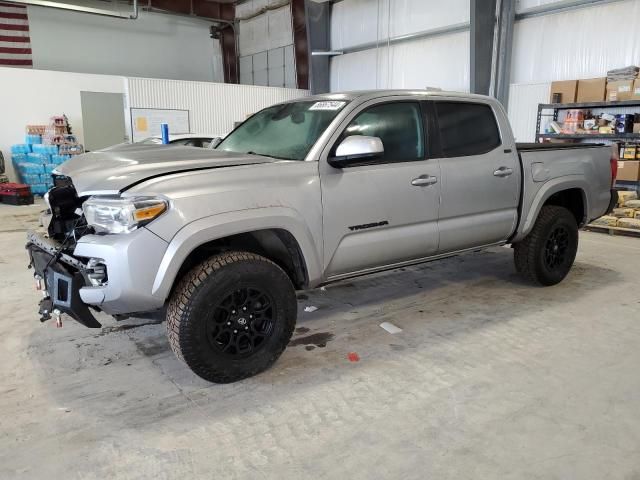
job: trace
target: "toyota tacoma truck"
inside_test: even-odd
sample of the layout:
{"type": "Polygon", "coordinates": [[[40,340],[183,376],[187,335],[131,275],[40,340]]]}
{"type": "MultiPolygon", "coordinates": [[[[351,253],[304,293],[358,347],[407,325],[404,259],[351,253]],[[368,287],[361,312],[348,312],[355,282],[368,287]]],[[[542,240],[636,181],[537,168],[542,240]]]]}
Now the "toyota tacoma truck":
{"type": "Polygon", "coordinates": [[[615,203],[616,152],[608,145],[516,144],[503,107],[493,98],[467,94],[419,91],[364,91],[308,97],[264,108],[241,124],[212,150],[181,146],[140,146],[89,153],[65,162],[54,173],[54,186],[46,195],[52,214],[47,234],[29,232],[27,247],[35,277],[44,294],[39,306],[42,321],[64,314],[89,327],[101,327],[93,313],[100,311],[120,319],[143,312],[166,309],[167,337],[175,354],[196,374],[210,382],[232,382],[264,371],[279,358],[291,338],[297,315],[296,290],[309,289],[346,278],[447,257],[480,248],[509,244],[514,248],[515,269],[536,285],[555,285],[567,275],[576,257],[579,227],[609,211],[615,203]]]}

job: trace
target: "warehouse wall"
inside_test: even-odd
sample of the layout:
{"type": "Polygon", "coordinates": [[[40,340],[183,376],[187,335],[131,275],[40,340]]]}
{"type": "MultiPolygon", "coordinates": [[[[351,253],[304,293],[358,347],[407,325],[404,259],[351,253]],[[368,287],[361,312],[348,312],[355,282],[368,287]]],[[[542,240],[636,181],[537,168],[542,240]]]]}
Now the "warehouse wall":
{"type": "Polygon", "coordinates": [[[249,0],[236,6],[236,16],[239,20],[238,38],[239,48],[240,80],[241,84],[296,88],[296,81],[291,10],[290,2],[286,0],[249,0]]]}
{"type": "Polygon", "coordinates": [[[221,52],[217,41],[209,37],[209,21],[156,13],[140,12],[138,20],[120,19],[41,7],[29,6],[28,10],[34,69],[76,72],[205,81],[223,81],[221,52]]]}
{"type": "Polygon", "coordinates": [[[130,108],[186,109],[190,111],[190,124],[192,132],[218,134],[226,134],[234,128],[234,122],[243,121],[250,115],[270,105],[308,95],[308,91],[304,90],[204,82],[191,82],[135,78],[128,78],[127,82],[125,103],[130,108]]]}
{"type": "Polygon", "coordinates": [[[331,25],[331,50],[340,50],[352,48],[378,40],[380,47],[333,57],[331,61],[331,90],[335,91],[365,88],[414,88],[437,87],[449,90],[469,91],[469,31],[404,42],[386,47],[387,38],[469,23],[469,0],[449,0],[444,8],[441,2],[418,0],[351,0],[334,4],[332,8],[331,25]]]}
{"type": "Polygon", "coordinates": [[[26,124],[47,124],[52,115],[66,114],[75,133],[83,142],[83,131],[80,92],[85,91],[116,93],[124,93],[124,77],[97,75],[0,67],[0,104],[3,113],[0,117],[0,149],[4,155],[8,174],[14,179],[10,158],[10,145],[24,142],[26,124]]]}
{"type": "MultiPolygon", "coordinates": [[[[640,65],[640,0],[622,0],[604,5],[592,6],[521,20],[515,23],[509,108],[509,115],[518,141],[533,141],[535,136],[537,104],[549,102],[550,81],[589,78],[606,76],[607,70],[630,65],[640,65]]],[[[522,12],[537,5],[558,2],[546,0],[520,0],[517,11],[522,12]]]]}
{"type": "MultiPolygon", "coordinates": [[[[249,115],[267,106],[280,102],[308,95],[308,91],[304,90],[238,85],[208,82],[197,82],[73,73],[0,67],[0,105],[5,114],[0,116],[0,149],[3,153],[10,178],[15,179],[11,164],[10,145],[24,142],[26,124],[47,124],[52,115],[66,114],[72,127],[80,142],[84,144],[84,137],[80,96],[81,91],[116,93],[123,93],[126,107],[173,109],[189,109],[191,131],[199,133],[226,134],[233,128],[235,121],[242,121],[249,115]]],[[[131,118],[123,112],[126,124],[131,118]]]]}

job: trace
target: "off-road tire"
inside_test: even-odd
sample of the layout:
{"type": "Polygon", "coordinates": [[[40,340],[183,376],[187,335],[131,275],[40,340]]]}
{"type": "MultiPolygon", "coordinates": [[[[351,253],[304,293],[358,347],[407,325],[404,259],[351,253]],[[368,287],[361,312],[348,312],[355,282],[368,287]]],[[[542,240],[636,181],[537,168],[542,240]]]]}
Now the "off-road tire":
{"type": "Polygon", "coordinates": [[[264,257],[248,252],[235,251],[215,255],[197,265],[181,279],[170,299],[167,311],[167,329],[170,346],[177,357],[185,362],[194,373],[206,380],[216,383],[231,383],[255,375],[269,368],[280,356],[288,344],[295,326],[297,314],[297,302],[294,288],[287,274],[277,265],[264,257]],[[265,291],[272,298],[274,319],[271,332],[258,350],[245,357],[235,358],[220,352],[208,337],[212,311],[218,303],[241,288],[255,288],[265,291]]]}
{"type": "Polygon", "coordinates": [[[521,241],[514,245],[514,258],[516,270],[527,279],[534,283],[545,286],[555,285],[564,279],[572,267],[578,249],[578,227],[574,216],[568,209],[559,206],[547,205],[542,208],[531,232],[521,241]],[[562,261],[554,267],[550,267],[546,255],[549,242],[553,242],[552,234],[559,231],[566,232],[566,241],[567,245],[562,261]]]}

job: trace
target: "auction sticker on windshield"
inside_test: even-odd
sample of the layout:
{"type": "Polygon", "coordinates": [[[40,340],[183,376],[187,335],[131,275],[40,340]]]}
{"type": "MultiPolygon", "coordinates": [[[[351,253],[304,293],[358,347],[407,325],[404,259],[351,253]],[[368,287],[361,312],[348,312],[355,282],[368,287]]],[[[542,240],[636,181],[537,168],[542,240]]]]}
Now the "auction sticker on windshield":
{"type": "Polygon", "coordinates": [[[313,104],[309,109],[310,111],[317,110],[326,110],[333,111],[341,109],[347,102],[341,101],[321,101],[313,104]]]}

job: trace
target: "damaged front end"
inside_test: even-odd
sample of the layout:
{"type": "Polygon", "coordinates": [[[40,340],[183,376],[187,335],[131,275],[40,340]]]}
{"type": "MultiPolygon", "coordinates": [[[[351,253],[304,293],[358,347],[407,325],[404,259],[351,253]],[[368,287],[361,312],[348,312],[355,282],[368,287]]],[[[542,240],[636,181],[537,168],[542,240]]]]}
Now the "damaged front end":
{"type": "Polygon", "coordinates": [[[88,305],[81,300],[79,292],[82,287],[91,285],[105,273],[102,265],[96,264],[87,264],[72,255],[78,239],[92,231],[87,225],[82,212],[83,199],[78,197],[71,181],[66,177],[54,176],[54,187],[47,193],[47,202],[51,210],[51,220],[47,229],[48,235],[36,232],[28,232],[26,248],[30,257],[30,265],[33,269],[37,288],[43,292],[39,313],[43,322],[55,316],[60,327],[60,314],[65,313],[80,323],[91,328],[100,328],[101,324],[95,318],[88,305]]]}

